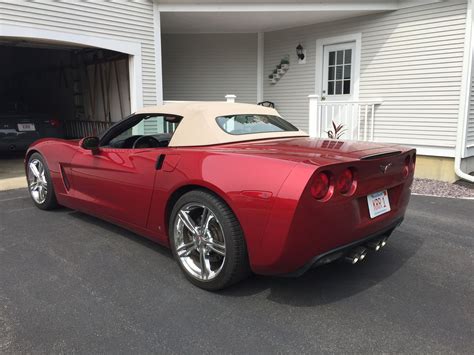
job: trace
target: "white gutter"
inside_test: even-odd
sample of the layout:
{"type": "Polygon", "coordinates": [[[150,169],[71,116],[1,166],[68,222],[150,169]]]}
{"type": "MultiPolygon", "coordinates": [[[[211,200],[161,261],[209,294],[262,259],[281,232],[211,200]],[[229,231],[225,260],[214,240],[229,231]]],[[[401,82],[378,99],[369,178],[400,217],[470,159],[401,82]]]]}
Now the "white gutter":
{"type": "Polygon", "coordinates": [[[466,20],[466,28],[465,47],[463,65],[463,71],[461,87],[460,106],[458,120],[458,125],[456,142],[454,168],[456,175],[460,178],[474,183],[474,177],[466,173],[461,170],[461,162],[465,147],[465,134],[467,123],[470,99],[471,99],[470,91],[472,70],[472,64],[473,56],[472,49],[473,17],[472,0],[468,0],[466,20]]]}

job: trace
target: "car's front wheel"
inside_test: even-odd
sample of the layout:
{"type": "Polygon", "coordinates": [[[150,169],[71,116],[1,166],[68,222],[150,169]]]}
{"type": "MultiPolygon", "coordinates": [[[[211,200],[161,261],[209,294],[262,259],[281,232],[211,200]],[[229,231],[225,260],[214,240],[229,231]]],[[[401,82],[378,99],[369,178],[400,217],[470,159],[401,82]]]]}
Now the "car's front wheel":
{"type": "Polygon", "coordinates": [[[57,202],[49,170],[43,157],[38,153],[34,153],[29,157],[27,168],[27,179],[30,196],[37,207],[44,210],[48,210],[57,207],[57,202]]]}
{"type": "Polygon", "coordinates": [[[176,203],[171,214],[170,223],[170,240],[173,253],[186,277],[196,286],[209,290],[216,290],[224,288],[245,278],[249,272],[249,266],[246,245],[240,224],[231,209],[220,199],[214,195],[205,191],[196,190],[183,195],[176,203]]]}

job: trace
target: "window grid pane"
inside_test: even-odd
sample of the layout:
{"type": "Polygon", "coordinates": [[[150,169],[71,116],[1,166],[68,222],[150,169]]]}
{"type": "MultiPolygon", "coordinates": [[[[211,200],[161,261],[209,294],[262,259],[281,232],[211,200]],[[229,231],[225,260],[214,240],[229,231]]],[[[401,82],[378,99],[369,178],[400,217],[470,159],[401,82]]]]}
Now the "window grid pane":
{"type": "Polygon", "coordinates": [[[329,52],[329,65],[334,65],[335,63],[335,52],[329,52]]]}
{"type": "Polygon", "coordinates": [[[332,81],[328,82],[328,95],[334,95],[334,83],[335,82],[332,81]]]}
{"type": "Polygon", "coordinates": [[[337,64],[343,64],[343,61],[344,51],[337,51],[337,64]]]}
{"type": "Polygon", "coordinates": [[[351,64],[352,60],[352,49],[347,49],[349,50],[345,50],[345,54],[344,63],[347,64],[351,64]]]}

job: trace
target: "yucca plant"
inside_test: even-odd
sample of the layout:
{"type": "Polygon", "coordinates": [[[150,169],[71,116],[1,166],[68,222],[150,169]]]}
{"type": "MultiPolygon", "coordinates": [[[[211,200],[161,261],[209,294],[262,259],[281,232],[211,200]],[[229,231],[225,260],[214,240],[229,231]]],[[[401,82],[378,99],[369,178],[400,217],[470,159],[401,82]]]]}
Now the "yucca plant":
{"type": "Polygon", "coordinates": [[[342,124],[337,125],[334,121],[332,121],[332,125],[333,129],[326,132],[328,134],[328,138],[333,139],[339,139],[342,137],[346,130],[344,127],[344,125],[342,124]]]}

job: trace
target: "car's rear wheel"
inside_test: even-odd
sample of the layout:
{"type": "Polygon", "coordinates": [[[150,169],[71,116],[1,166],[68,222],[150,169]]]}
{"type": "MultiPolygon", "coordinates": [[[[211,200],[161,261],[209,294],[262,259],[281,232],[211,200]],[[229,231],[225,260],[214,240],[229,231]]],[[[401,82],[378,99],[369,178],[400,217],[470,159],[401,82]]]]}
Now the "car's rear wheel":
{"type": "Polygon", "coordinates": [[[32,199],[36,206],[41,209],[46,210],[52,209],[57,207],[57,202],[49,170],[43,157],[38,153],[34,153],[29,157],[27,168],[27,179],[29,192],[32,199]]]}
{"type": "Polygon", "coordinates": [[[209,290],[218,290],[229,286],[245,278],[249,272],[249,266],[246,245],[240,224],[234,214],[224,202],[213,194],[199,190],[194,190],[182,196],[176,203],[170,216],[170,240],[173,253],[186,277],[196,286],[209,290]]]}

